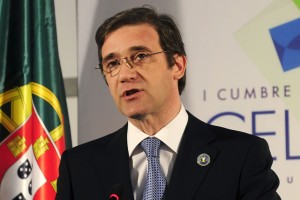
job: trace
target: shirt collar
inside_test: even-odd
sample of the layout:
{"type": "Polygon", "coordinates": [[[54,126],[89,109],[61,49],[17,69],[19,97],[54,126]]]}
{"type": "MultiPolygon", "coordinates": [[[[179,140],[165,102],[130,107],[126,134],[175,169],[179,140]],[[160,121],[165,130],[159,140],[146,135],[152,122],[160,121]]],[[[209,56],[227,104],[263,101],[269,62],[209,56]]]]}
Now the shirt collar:
{"type": "MultiPolygon", "coordinates": [[[[179,112],[175,118],[171,121],[157,133],[153,136],[159,139],[166,145],[176,153],[178,152],[178,148],[185,128],[188,120],[188,115],[183,105],[181,105],[181,108],[179,112]]],[[[137,145],[139,145],[141,141],[148,137],[150,137],[149,136],[136,127],[129,121],[128,122],[127,140],[129,156],[131,157],[133,152],[137,145]]]]}

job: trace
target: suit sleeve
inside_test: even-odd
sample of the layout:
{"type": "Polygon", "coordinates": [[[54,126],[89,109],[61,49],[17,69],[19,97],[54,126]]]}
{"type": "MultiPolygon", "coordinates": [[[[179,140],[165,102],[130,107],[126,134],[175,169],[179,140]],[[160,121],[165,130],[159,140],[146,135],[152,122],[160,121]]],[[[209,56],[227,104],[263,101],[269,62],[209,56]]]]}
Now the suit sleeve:
{"type": "Polygon", "coordinates": [[[241,176],[240,185],[239,199],[244,200],[280,200],[280,198],[276,191],[279,185],[279,180],[276,174],[271,168],[273,161],[267,142],[263,139],[259,138],[255,144],[251,148],[246,156],[241,176]]]}
{"type": "Polygon", "coordinates": [[[59,168],[59,177],[57,183],[57,189],[56,200],[74,200],[73,195],[71,181],[67,159],[67,151],[65,151],[62,156],[59,168]]]}

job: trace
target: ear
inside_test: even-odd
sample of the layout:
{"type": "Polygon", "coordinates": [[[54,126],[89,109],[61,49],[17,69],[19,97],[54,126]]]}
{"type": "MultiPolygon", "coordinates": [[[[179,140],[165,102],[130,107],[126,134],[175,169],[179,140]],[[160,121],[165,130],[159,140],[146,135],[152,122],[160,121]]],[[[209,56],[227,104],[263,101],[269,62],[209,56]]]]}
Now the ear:
{"type": "Polygon", "coordinates": [[[182,55],[175,54],[174,57],[174,63],[175,61],[173,68],[173,75],[174,79],[178,80],[181,79],[184,75],[186,68],[186,64],[187,60],[186,56],[182,55]]]}

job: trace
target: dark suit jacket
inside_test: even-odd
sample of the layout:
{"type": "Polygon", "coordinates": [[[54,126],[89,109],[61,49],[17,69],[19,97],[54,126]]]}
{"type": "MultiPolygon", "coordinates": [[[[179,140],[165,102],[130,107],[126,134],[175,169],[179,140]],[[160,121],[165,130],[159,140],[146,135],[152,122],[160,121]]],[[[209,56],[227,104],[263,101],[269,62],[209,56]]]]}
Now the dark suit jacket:
{"type": "MultiPolygon", "coordinates": [[[[276,192],[279,182],[278,178],[274,172],[270,169],[272,164],[272,158],[266,141],[260,138],[248,134],[206,124],[188,113],[189,115],[188,123],[181,142],[169,185],[167,187],[165,198],[167,200],[255,200],[276,200],[280,198],[276,192]],[[200,166],[197,162],[197,156],[203,153],[210,155],[210,163],[206,166],[200,166]]],[[[122,184],[122,191],[121,200],[133,200],[133,195],[130,176],[129,162],[129,158],[127,146],[127,124],[117,131],[107,136],[76,147],[70,150],[65,151],[62,157],[59,171],[57,199],[62,200],[69,200],[73,199],[80,200],[102,200],[109,199],[110,189],[117,184],[122,184]]]]}

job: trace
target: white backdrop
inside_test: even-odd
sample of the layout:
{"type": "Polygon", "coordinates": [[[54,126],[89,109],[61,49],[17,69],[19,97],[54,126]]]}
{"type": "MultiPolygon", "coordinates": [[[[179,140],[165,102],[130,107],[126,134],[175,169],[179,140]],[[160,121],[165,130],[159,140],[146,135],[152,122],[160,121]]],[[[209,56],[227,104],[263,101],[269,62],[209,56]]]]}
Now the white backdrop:
{"type": "Polygon", "coordinates": [[[99,25],[108,17],[124,9],[145,4],[154,5],[161,12],[169,13],[175,17],[182,32],[188,56],[187,79],[187,86],[182,96],[185,107],[195,115],[204,121],[234,129],[240,130],[263,137],[268,141],[274,160],[273,168],[279,176],[281,183],[279,190],[282,199],[294,200],[299,199],[300,173],[300,66],[300,42],[295,39],[290,51],[285,51],[285,58],[293,64],[292,68],[286,70],[284,62],[280,63],[279,56],[282,51],[275,47],[275,41],[289,38],[281,35],[281,30],[300,35],[300,25],[288,23],[294,20],[298,23],[300,14],[300,2],[295,0],[254,0],[250,1],[238,0],[217,1],[195,0],[184,1],[180,0],[169,1],[165,0],[124,0],[120,1],[114,0],[78,0],[78,56],[79,70],[78,74],[79,82],[79,144],[105,135],[121,127],[127,120],[116,110],[101,74],[96,72],[94,68],[98,61],[96,44],[94,38],[95,33],[99,25]]]}

